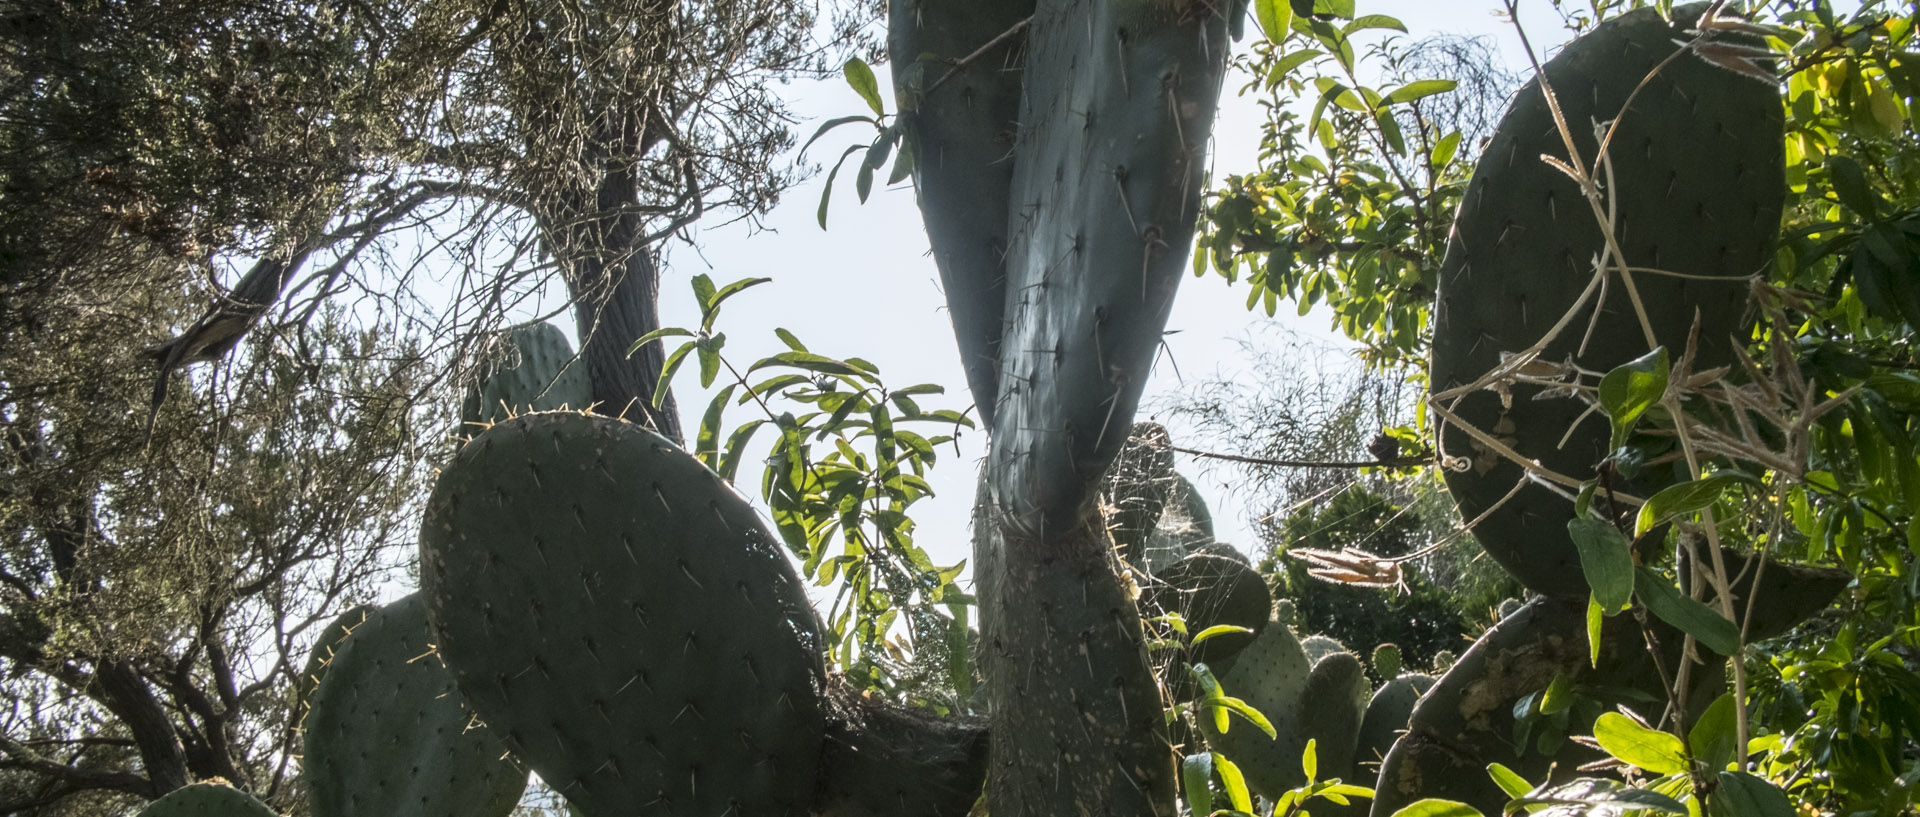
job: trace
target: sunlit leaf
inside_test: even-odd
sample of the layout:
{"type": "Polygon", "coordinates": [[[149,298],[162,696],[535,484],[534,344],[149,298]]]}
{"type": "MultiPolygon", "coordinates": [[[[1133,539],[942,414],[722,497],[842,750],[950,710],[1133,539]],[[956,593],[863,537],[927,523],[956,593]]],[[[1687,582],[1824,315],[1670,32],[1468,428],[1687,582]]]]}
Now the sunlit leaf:
{"type": "Polygon", "coordinates": [[[843,65],[843,74],[849,86],[866,102],[876,115],[884,115],[885,111],[876,76],[869,65],[864,61],[856,57],[847,60],[843,65]]]}
{"type": "Polygon", "coordinates": [[[1606,712],[1594,722],[1593,736],[1603,749],[1616,759],[1657,775],[1671,774],[1688,771],[1689,765],[1684,746],[1679,737],[1644,726],[1617,712],[1606,712]]]}

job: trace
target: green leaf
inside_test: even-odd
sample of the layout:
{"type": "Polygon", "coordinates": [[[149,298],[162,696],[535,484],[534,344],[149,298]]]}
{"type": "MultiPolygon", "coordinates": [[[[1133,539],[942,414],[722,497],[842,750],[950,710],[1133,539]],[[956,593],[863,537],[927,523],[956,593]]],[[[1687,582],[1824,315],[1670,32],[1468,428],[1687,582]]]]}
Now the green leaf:
{"type": "Polygon", "coordinates": [[[817,221],[822,230],[826,229],[827,215],[833,187],[838,172],[846,160],[853,152],[866,150],[868,146],[854,145],[847,148],[828,174],[823,190],[817,212],[817,221]]]}
{"type": "Polygon", "coordinates": [[[1728,487],[1741,483],[1754,483],[1755,479],[1745,474],[1735,472],[1712,475],[1696,481],[1672,485],[1655,493],[1641,508],[1636,518],[1635,537],[1642,535],[1648,531],[1683,515],[1695,512],[1708,507],[1720,497],[1728,487]]]}
{"type": "Polygon", "coordinates": [[[1286,37],[1292,26],[1294,12],[1288,0],[1255,0],[1255,13],[1264,35],[1271,42],[1278,44],[1286,37]]]}
{"type": "Polygon", "coordinates": [[[696,348],[696,342],[690,341],[684,343],[668,356],[663,367],[662,371],[651,399],[652,404],[656,409],[663,405],[664,398],[668,391],[673,375],[688,354],[696,348]]]}
{"type": "Polygon", "coordinates": [[[1233,625],[1216,625],[1207,628],[1198,634],[1194,636],[1191,643],[1196,646],[1209,639],[1219,635],[1235,633],[1249,634],[1253,632],[1250,628],[1233,625]]]}
{"type": "Polygon", "coordinates": [[[1687,771],[1690,766],[1682,742],[1676,736],[1647,727],[1618,712],[1606,712],[1596,719],[1593,728],[1593,736],[1603,749],[1616,759],[1657,775],[1673,774],[1687,771]]]}
{"type": "Polygon", "coordinates": [[[1212,814],[1213,794],[1211,787],[1211,780],[1213,769],[1213,755],[1209,751],[1187,755],[1182,762],[1182,781],[1186,800],[1193,814],[1198,815],[1212,814]]]}
{"type": "Polygon", "coordinates": [[[719,427],[723,418],[724,408],[737,388],[737,384],[725,386],[711,401],[704,413],[696,436],[694,453],[709,469],[718,470],[721,457],[718,448],[719,427]]]}
{"type": "Polygon", "coordinates": [[[862,372],[846,363],[823,356],[806,352],[790,351],[768,357],[754,363],[749,369],[749,373],[769,366],[782,365],[833,375],[859,376],[862,372]]]}
{"type": "Polygon", "coordinates": [[[717,310],[718,306],[734,295],[752,287],[771,282],[774,279],[767,277],[759,277],[736,280],[721,287],[713,293],[711,306],[717,310]]]}
{"type": "Polygon", "coordinates": [[[801,148],[801,156],[816,141],[829,131],[841,126],[858,122],[866,122],[878,126],[878,122],[871,117],[863,116],[849,116],[829,120],[823,123],[801,148]]]}
{"type": "Polygon", "coordinates": [[[1426,798],[1410,804],[1393,813],[1392,817],[1486,817],[1482,812],[1466,804],[1455,801],[1436,798],[1426,798]]]}
{"type": "Polygon", "coordinates": [[[1389,105],[1412,101],[1437,94],[1453,91],[1457,86],[1457,82],[1453,80],[1435,79],[1437,80],[1419,80],[1395,89],[1385,95],[1384,102],[1389,105]]]}
{"type": "Polygon", "coordinates": [[[1669,369],[1667,350],[1662,346],[1635,360],[1617,367],[1603,376],[1599,385],[1600,400],[1612,423],[1613,435],[1610,447],[1616,449],[1623,445],[1634,424],[1646,410],[1656,404],[1666,391],[1669,369]]]}
{"type": "MultiPolygon", "coordinates": [[[[725,342],[725,334],[721,333],[695,340],[701,371],[700,383],[702,388],[710,388],[716,378],[722,363],[720,354],[725,342]]],[[[731,397],[731,388],[727,395],[731,397]]]]}
{"type": "Polygon", "coordinates": [[[1689,733],[1687,742],[1695,758],[1700,760],[1710,769],[1723,770],[1734,758],[1737,729],[1734,695],[1730,692],[1720,696],[1698,718],[1689,733]]]}
{"type": "Polygon", "coordinates": [[[1397,31],[1401,33],[1408,33],[1408,30],[1400,20],[1386,15],[1373,14],[1358,17],[1342,27],[1341,32],[1343,36],[1349,36],[1360,31],[1374,29],[1384,29],[1397,31]]]}
{"type": "Polygon", "coordinates": [[[1314,49],[1306,48],[1291,52],[1279,58],[1269,72],[1268,77],[1268,83],[1276,83],[1279,79],[1289,75],[1302,64],[1319,56],[1323,56],[1324,52],[1314,49]]]}
{"type": "Polygon", "coordinates": [[[1451,163],[1457,153],[1462,137],[1462,132],[1455,130],[1446,134],[1435,144],[1431,156],[1432,165],[1436,171],[1444,168],[1451,163]]]}
{"type": "Polygon", "coordinates": [[[898,184],[910,177],[915,167],[914,140],[910,134],[902,138],[900,145],[896,153],[892,169],[887,178],[887,185],[898,184]]]}
{"type": "Polygon", "coordinates": [[[1306,778],[1310,782],[1317,780],[1317,739],[1309,739],[1303,751],[1301,765],[1306,778]]]}
{"type": "Polygon", "coordinates": [[[1252,797],[1243,774],[1237,765],[1223,755],[1214,752],[1214,768],[1219,775],[1234,811],[1251,813],[1253,809],[1252,797]]]}
{"type": "Polygon", "coordinates": [[[1625,535],[1612,525],[1589,517],[1578,517],[1567,522],[1567,529],[1579,553],[1583,573],[1593,593],[1593,599],[1608,615],[1626,609],[1631,601],[1635,583],[1631,546],[1625,535]]]}
{"type": "Polygon", "coordinates": [[[1796,811],[1788,795],[1770,782],[1748,773],[1735,771],[1720,771],[1718,775],[1719,787],[1711,801],[1710,810],[1715,817],[1795,817],[1796,811]]]}
{"type": "Polygon", "coordinates": [[[774,331],[777,337],[793,351],[806,353],[808,350],[800,340],[793,333],[783,328],[776,328],[774,331]]]}
{"type": "Polygon", "coordinates": [[[630,357],[646,345],[654,340],[667,337],[693,337],[695,333],[687,329],[669,327],[650,331],[633,342],[626,351],[626,356],[630,357]]]}
{"type": "Polygon", "coordinates": [[[1216,728],[1223,733],[1228,731],[1226,714],[1230,712],[1241,716],[1258,728],[1271,739],[1277,739],[1277,733],[1275,728],[1264,714],[1241,699],[1222,694],[1209,699],[1208,703],[1215,708],[1216,728]]]}
{"type": "Polygon", "coordinates": [[[1740,643],[1739,628],[1702,603],[1684,595],[1667,579],[1645,567],[1636,567],[1635,572],[1635,587],[1638,597],[1655,616],[1695,638],[1707,647],[1724,656],[1732,656],[1737,653],[1740,643]]]}
{"type": "Polygon", "coordinates": [[[1876,217],[1878,210],[1878,198],[1873,192],[1862,167],[1852,157],[1837,153],[1828,158],[1827,165],[1829,179],[1840,202],[1864,218],[1871,219],[1876,217]]]}
{"type": "Polygon", "coordinates": [[[697,302],[702,310],[703,315],[713,308],[716,289],[710,276],[703,274],[698,274],[692,277],[690,283],[697,302]]]}
{"type": "Polygon", "coordinates": [[[862,163],[856,174],[856,189],[858,200],[864,204],[867,200],[871,192],[874,174],[874,169],[870,163],[862,163]]]}
{"type": "Polygon", "coordinates": [[[869,65],[857,57],[847,60],[843,66],[843,74],[850,87],[866,102],[876,115],[886,115],[876,76],[869,65]]]}
{"type": "Polygon", "coordinates": [[[720,477],[730,483],[735,482],[739,465],[743,456],[746,445],[758,429],[771,421],[763,419],[749,421],[736,429],[728,438],[724,454],[721,459],[720,467],[715,470],[720,477]]]}
{"type": "Polygon", "coordinates": [[[1589,603],[1587,607],[1586,628],[1589,641],[1589,650],[1590,666],[1597,668],[1598,660],[1602,643],[1602,635],[1606,610],[1590,595],[1589,603]]]}
{"type": "Polygon", "coordinates": [[[1506,766],[1497,762],[1487,765],[1487,773],[1509,798],[1519,798],[1524,797],[1533,792],[1534,787],[1518,774],[1506,766]]]}

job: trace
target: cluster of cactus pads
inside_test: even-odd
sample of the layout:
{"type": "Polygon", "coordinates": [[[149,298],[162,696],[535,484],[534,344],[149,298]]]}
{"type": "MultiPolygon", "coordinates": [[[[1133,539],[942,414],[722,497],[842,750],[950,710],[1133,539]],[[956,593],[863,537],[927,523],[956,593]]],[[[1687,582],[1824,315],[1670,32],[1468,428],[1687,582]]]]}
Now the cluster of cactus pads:
{"type": "MultiPolygon", "coordinates": [[[[313,817],[505,817],[536,773],[582,817],[629,815],[789,815],[958,817],[974,805],[985,773],[985,729],[967,721],[938,721],[876,703],[847,690],[825,672],[818,621],[782,549],[744,499],[687,453],[653,432],[619,420],[538,408],[578,401],[566,371],[574,356],[557,330],[535,325],[502,334],[509,365],[488,371],[471,391],[464,418],[478,432],[444,468],[428,503],[421,533],[421,590],[383,607],[355,607],[322,631],[298,689],[305,743],[304,778],[313,817]]],[[[265,817],[273,812],[241,791],[199,784],[152,803],[144,817],[265,817]]]]}

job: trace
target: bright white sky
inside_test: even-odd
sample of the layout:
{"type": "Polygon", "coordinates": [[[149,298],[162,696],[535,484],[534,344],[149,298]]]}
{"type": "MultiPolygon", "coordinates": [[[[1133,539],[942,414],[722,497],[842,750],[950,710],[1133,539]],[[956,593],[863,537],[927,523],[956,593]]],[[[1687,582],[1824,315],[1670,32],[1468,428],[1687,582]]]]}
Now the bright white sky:
{"type": "MultiPolygon", "coordinates": [[[[668,250],[662,304],[664,324],[690,326],[697,322],[687,281],[704,272],[720,283],[747,277],[772,277],[774,281],[735,297],[724,310],[719,329],[727,334],[729,358],[745,363],[784,350],[772,331],[780,326],[796,333],[813,351],[831,356],[861,356],[877,364],[890,387],[933,382],[948,387],[947,397],[923,400],[921,405],[960,409],[970,404],[936,272],[910,185],[875,190],[864,207],[854,197],[850,166],[837,187],[826,232],[814,223],[824,174],[789,192],[758,234],[738,224],[696,232],[697,249],[679,243],[668,250]]],[[[1244,308],[1246,289],[1215,277],[1185,280],[1168,327],[1167,343],[1179,374],[1162,358],[1147,389],[1148,399],[1182,391],[1182,383],[1247,373],[1239,341],[1267,318],[1244,308]]],[[[978,463],[984,455],[984,433],[966,432],[955,457],[948,447],[930,477],[938,496],[915,505],[918,541],[938,564],[953,564],[970,555],[969,511],[978,463]]],[[[1416,38],[1439,33],[1493,35],[1507,64],[1518,72],[1527,64],[1518,39],[1497,15],[1498,0],[1361,0],[1359,12],[1398,16],[1416,38]]],[[[1214,178],[1255,169],[1261,114],[1253,99],[1232,96],[1245,77],[1230,77],[1211,157],[1214,178]]],[[[1257,543],[1241,506],[1219,481],[1234,475],[1188,460],[1179,467],[1198,484],[1213,509],[1220,539],[1250,552],[1257,543]]],[[[864,103],[841,82],[795,84],[790,97],[802,140],[824,119],[867,112],[864,103]]],[[[1566,39],[1558,16],[1545,1],[1523,3],[1522,18],[1537,48],[1566,39]]],[[[846,145],[872,136],[850,125],[824,137],[809,154],[812,161],[829,164],[846,145]]],[[[675,382],[683,416],[691,432],[707,402],[690,371],[675,382]]],[[[1287,328],[1336,341],[1324,313],[1297,319],[1285,305],[1278,320],[1287,328]]],[[[731,410],[729,427],[752,417],[744,407],[731,410]]],[[[750,494],[759,481],[743,466],[742,485],[750,494]]],[[[881,66],[881,87],[891,88],[881,66]]],[[[1260,36],[1250,23],[1248,38],[1260,36]]]]}

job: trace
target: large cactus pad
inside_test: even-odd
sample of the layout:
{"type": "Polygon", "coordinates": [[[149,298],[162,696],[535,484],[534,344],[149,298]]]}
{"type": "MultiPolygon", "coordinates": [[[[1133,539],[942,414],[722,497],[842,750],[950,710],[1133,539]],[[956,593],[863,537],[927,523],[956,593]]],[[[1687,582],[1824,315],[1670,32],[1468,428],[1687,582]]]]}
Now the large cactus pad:
{"type": "Polygon", "coordinates": [[[553,325],[542,322],[511,327],[494,338],[485,351],[487,359],[468,391],[462,407],[462,421],[466,424],[489,423],[518,413],[566,408],[585,410],[592,404],[593,398],[586,365],[576,357],[563,331],[553,325]]]}
{"type": "MultiPolygon", "coordinates": [[[[1686,273],[1692,279],[1642,273],[1632,278],[1657,342],[1680,354],[1698,315],[1699,369],[1730,363],[1733,334],[1747,298],[1746,278],[1770,262],[1783,202],[1782,113],[1777,89],[1686,55],[1667,64],[1621,109],[1636,87],[1685,40],[1704,5],[1676,8],[1671,26],[1649,8],[1621,15],[1568,45],[1544,69],[1585,167],[1598,178],[1617,217],[1615,230],[1627,264],[1686,273]],[[1612,120],[1609,169],[1596,172],[1594,123],[1612,120]]],[[[1461,207],[1440,278],[1431,379],[1437,393],[1475,380],[1546,335],[1588,286],[1606,242],[1577,183],[1541,159],[1543,154],[1567,161],[1567,151],[1536,78],[1520,91],[1484,152],[1461,207]]],[[[1508,401],[1490,390],[1471,393],[1453,407],[1463,421],[1554,471],[1585,480],[1608,452],[1609,430],[1604,419],[1588,417],[1561,443],[1587,406],[1573,399],[1534,400],[1539,388],[1518,385],[1508,401]]],[[[1572,506],[1545,488],[1530,484],[1474,528],[1489,554],[1533,590],[1563,598],[1585,598],[1587,590],[1576,552],[1564,528],[1572,506]]],[[[1605,371],[1651,351],[1624,280],[1613,275],[1597,325],[1581,353],[1591,303],[1547,348],[1541,359],[1558,363],[1571,358],[1588,370],[1605,371]]],[[[1443,439],[1446,455],[1470,459],[1468,471],[1447,473],[1448,487],[1468,520],[1497,504],[1523,477],[1522,468],[1458,428],[1448,428],[1443,439]]],[[[1642,491],[1658,485],[1617,486],[1642,491]]]]}
{"type": "Polygon", "coordinates": [[[248,793],[224,784],[208,782],[191,785],[178,789],[151,803],[139,813],[138,817],[279,817],[272,809],[248,793]]]}
{"type": "Polygon", "coordinates": [[[589,817],[651,813],[679,815],[805,815],[812,799],[822,743],[821,691],[825,678],[816,619],[782,551],[746,502],[697,461],[658,435],[622,421],[568,413],[530,414],[496,424],[464,447],[444,469],[429,502],[422,534],[422,581],[441,652],[469,704],[530,766],[589,817]]]}

